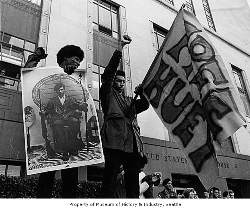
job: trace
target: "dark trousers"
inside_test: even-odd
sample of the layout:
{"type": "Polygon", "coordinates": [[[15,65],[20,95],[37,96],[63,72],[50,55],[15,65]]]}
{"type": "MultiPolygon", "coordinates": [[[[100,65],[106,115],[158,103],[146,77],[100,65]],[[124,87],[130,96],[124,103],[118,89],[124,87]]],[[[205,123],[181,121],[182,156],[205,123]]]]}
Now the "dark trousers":
{"type": "MultiPolygon", "coordinates": [[[[65,169],[61,170],[62,184],[62,198],[76,198],[78,181],[78,168],[77,167],[73,168],[65,169]]],[[[37,194],[37,198],[52,198],[52,192],[54,184],[55,175],[56,171],[48,171],[50,172],[45,172],[40,174],[38,184],[37,194]]]]}
{"type": "Polygon", "coordinates": [[[81,123],[77,122],[68,121],[63,123],[54,123],[53,126],[53,135],[55,136],[54,140],[55,146],[54,150],[58,153],[64,152],[62,153],[75,152],[83,148],[83,144],[80,138],[79,140],[77,137],[80,131],[80,124],[81,123]]]}
{"type": "Polygon", "coordinates": [[[139,198],[139,177],[138,158],[138,154],[137,152],[131,153],[124,152],[124,151],[106,148],[103,149],[105,161],[105,165],[102,184],[101,194],[101,198],[114,198],[115,186],[117,178],[118,173],[119,174],[120,166],[122,163],[125,174],[124,172],[124,175],[125,188],[126,194],[126,198],[139,198]]]}

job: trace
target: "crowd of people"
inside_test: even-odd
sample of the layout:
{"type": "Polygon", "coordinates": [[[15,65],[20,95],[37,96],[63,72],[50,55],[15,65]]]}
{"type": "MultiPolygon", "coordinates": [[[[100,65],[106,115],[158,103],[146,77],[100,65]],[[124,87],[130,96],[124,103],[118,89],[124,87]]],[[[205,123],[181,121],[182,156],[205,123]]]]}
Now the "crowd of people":
{"type": "MultiPolygon", "coordinates": [[[[164,180],[162,184],[164,186],[164,190],[158,193],[158,194],[156,198],[176,198],[193,199],[197,199],[199,198],[197,193],[195,189],[193,188],[187,188],[181,193],[177,193],[172,184],[172,181],[168,178],[164,180]]],[[[220,192],[222,191],[215,187],[212,187],[209,191],[205,191],[204,194],[204,198],[207,199],[222,199],[220,198],[227,199],[233,199],[234,197],[234,192],[231,190],[227,190],[223,192],[223,194],[220,192]]]]}
{"type": "MultiPolygon", "coordinates": [[[[187,188],[181,193],[177,193],[174,187],[173,187],[171,179],[167,178],[163,180],[162,185],[164,188],[163,190],[158,193],[156,197],[153,196],[153,193],[150,194],[152,195],[150,198],[169,199],[173,198],[190,199],[199,199],[198,195],[195,189],[193,188],[187,188]]],[[[204,191],[204,197],[200,197],[202,198],[209,199],[234,199],[234,192],[231,190],[227,190],[222,193],[218,188],[214,187],[213,187],[208,191],[204,191]]],[[[141,189],[146,191],[145,188],[145,184],[143,180],[140,183],[141,189]]],[[[142,196],[141,196],[140,198],[147,198],[142,196]]],[[[159,185],[155,185],[153,186],[157,186],[159,185]]]]}
{"type": "MultiPolygon", "coordinates": [[[[216,187],[212,187],[209,191],[204,191],[204,195],[199,197],[195,189],[190,187],[185,189],[181,192],[177,192],[175,187],[174,187],[170,178],[167,178],[162,181],[160,172],[147,175],[145,174],[144,169],[148,162],[147,156],[143,155],[139,160],[139,198],[142,199],[148,198],[167,199],[173,199],[177,198],[184,199],[200,199],[198,198],[207,199],[234,199],[234,192],[231,190],[227,190],[222,193],[221,190],[216,187]],[[154,191],[154,187],[164,187],[164,189],[155,195],[154,191]]],[[[115,188],[115,193],[114,198],[126,198],[126,194],[124,176],[124,171],[122,166],[120,172],[117,177],[115,188]]]]}
{"type": "MultiPolygon", "coordinates": [[[[197,193],[195,189],[190,187],[191,188],[188,188],[184,189],[182,193],[178,193],[174,187],[172,183],[172,180],[169,178],[164,179],[161,184],[161,178],[159,174],[155,174],[155,173],[148,175],[146,175],[143,171],[143,170],[145,166],[148,162],[147,157],[144,155],[139,162],[140,168],[139,178],[140,194],[139,198],[143,199],[144,198],[148,198],[169,199],[173,198],[190,199],[197,199],[199,198],[197,193]],[[159,192],[156,196],[154,196],[153,189],[154,186],[163,186],[164,188],[163,190],[159,192]]],[[[204,191],[204,197],[200,197],[202,198],[209,199],[233,199],[234,197],[234,192],[231,190],[227,190],[222,193],[220,189],[216,187],[212,187],[209,191],[204,191]]]]}
{"type": "Polygon", "coordinates": [[[234,194],[233,190],[229,190],[231,189],[224,191],[222,194],[222,192],[219,188],[215,187],[212,187],[209,191],[205,191],[204,194],[205,198],[210,198],[219,199],[223,198],[224,199],[234,199],[234,194]]]}

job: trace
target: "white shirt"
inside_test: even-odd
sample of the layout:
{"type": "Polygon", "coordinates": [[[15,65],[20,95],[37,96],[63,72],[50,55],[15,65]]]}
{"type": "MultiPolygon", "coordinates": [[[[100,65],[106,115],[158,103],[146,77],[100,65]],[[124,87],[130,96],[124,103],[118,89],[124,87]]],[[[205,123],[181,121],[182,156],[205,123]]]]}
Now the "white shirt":
{"type": "Polygon", "coordinates": [[[146,176],[144,172],[142,170],[139,174],[139,184],[140,188],[139,197],[140,199],[144,199],[145,198],[143,194],[149,187],[148,183],[144,181],[142,184],[142,179],[146,176]]]}
{"type": "Polygon", "coordinates": [[[65,94],[64,96],[60,98],[61,97],[58,97],[62,105],[64,104],[65,100],[65,94]]]}

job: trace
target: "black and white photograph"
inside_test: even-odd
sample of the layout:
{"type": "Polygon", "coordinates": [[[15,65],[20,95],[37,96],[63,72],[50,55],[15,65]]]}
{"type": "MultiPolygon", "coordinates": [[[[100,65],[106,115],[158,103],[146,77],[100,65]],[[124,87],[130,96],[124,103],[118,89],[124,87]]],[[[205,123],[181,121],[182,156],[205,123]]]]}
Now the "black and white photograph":
{"type": "Polygon", "coordinates": [[[47,68],[22,69],[22,75],[23,81],[22,86],[25,127],[26,150],[27,166],[27,174],[31,174],[60,169],[88,165],[95,164],[103,162],[102,148],[101,143],[99,126],[97,116],[92,97],[86,88],[74,77],[64,73],[58,73],[62,70],[59,68],[47,68]]]}
{"type": "Polygon", "coordinates": [[[219,204],[223,204],[221,208],[236,209],[250,198],[250,0],[0,0],[0,202],[9,198],[34,198],[35,205],[26,205],[25,209],[39,207],[50,209],[50,202],[59,202],[57,208],[69,209],[78,208],[169,208],[217,208],[219,204]]]}

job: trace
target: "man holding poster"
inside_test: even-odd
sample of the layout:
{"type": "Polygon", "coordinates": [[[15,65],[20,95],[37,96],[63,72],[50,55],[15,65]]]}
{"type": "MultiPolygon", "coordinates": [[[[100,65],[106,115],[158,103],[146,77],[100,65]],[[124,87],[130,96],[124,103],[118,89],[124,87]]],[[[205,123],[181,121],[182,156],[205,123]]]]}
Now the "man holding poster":
{"type": "MultiPolygon", "coordinates": [[[[57,55],[57,61],[60,67],[62,67],[67,74],[71,74],[73,73],[75,69],[77,69],[84,57],[84,53],[80,47],[72,45],[68,45],[60,49],[57,55]]],[[[65,198],[76,198],[78,179],[78,168],[74,167],[76,168],[65,169],[61,171],[62,181],[62,197],[65,198]]],[[[51,171],[49,172],[41,173],[39,177],[37,196],[39,198],[51,198],[52,196],[52,191],[54,183],[55,173],[57,171],[51,171]]],[[[56,90],[54,91],[59,91],[58,96],[60,97],[61,95],[59,89],[60,89],[59,85],[55,86],[56,90]]],[[[49,110],[49,108],[47,105],[47,110],[49,110]]],[[[57,140],[61,140],[60,138],[57,140]]]]}
{"type": "Polygon", "coordinates": [[[103,162],[103,155],[97,115],[95,108],[94,102],[87,88],[86,89],[82,83],[80,72],[74,72],[79,66],[84,57],[84,53],[80,47],[73,45],[67,45],[61,48],[57,54],[57,62],[60,68],[51,66],[35,68],[30,58],[31,65],[26,64],[22,71],[22,90],[23,107],[29,107],[37,117],[33,124],[29,123],[29,127],[24,128],[26,133],[26,166],[28,175],[40,173],[38,185],[37,198],[52,198],[52,193],[56,171],[60,170],[62,181],[62,198],[76,198],[77,194],[78,178],[78,167],[83,166],[101,163],[103,162]],[[89,129],[86,123],[91,120],[96,123],[95,134],[94,140],[88,135],[89,129]]]}

